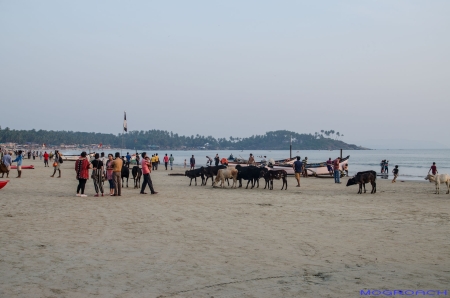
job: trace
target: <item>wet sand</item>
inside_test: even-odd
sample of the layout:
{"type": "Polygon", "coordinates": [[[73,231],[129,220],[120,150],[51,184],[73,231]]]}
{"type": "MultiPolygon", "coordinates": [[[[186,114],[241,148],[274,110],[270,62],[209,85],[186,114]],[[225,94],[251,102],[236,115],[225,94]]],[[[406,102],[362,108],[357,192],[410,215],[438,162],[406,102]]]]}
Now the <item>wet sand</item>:
{"type": "MultiPolygon", "coordinates": [[[[36,170],[23,170],[23,179],[10,178],[11,182],[0,193],[0,297],[280,297],[359,297],[362,289],[434,289],[446,290],[450,284],[450,194],[434,195],[434,185],[427,182],[392,182],[379,179],[377,194],[357,194],[357,186],[345,187],[346,177],[341,185],[334,184],[332,179],[302,179],[302,188],[295,188],[295,178],[288,177],[288,191],[281,191],[281,181],[275,181],[275,190],[253,189],[214,189],[209,186],[190,186],[186,177],[169,177],[163,167],[151,174],[158,195],[139,195],[130,182],[122,197],[93,197],[94,191],[92,180],[87,183],[87,198],[75,197],[77,181],[74,177],[73,162],[64,162],[62,179],[50,178],[53,168],[44,168],[41,161],[25,160],[25,164],[35,164],[36,170]]],[[[184,172],[180,167],[174,172],[184,172]]],[[[10,176],[17,176],[15,169],[10,176]]]]}

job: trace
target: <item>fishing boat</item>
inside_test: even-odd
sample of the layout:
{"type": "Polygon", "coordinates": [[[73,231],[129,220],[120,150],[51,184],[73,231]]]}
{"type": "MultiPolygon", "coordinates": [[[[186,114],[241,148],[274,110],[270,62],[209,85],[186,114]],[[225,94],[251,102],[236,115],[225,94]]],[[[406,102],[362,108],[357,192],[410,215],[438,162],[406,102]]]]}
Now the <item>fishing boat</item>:
{"type": "Polygon", "coordinates": [[[3,180],[5,181],[0,181],[0,189],[1,189],[6,186],[9,181],[10,180],[3,180]]]}
{"type": "MultiPolygon", "coordinates": [[[[25,169],[34,169],[34,165],[31,165],[27,166],[23,166],[20,168],[25,169]]],[[[12,165],[11,168],[12,169],[17,169],[17,166],[16,165],[12,165]]]]}
{"type": "MultiPolygon", "coordinates": [[[[66,155],[60,154],[63,161],[77,161],[79,159],[80,155],[66,155]]],[[[94,158],[95,154],[95,152],[88,154],[89,159],[90,159],[94,158]]]]}
{"type": "MultiPolygon", "coordinates": [[[[306,169],[308,174],[308,176],[324,176],[323,178],[331,177],[329,174],[327,167],[326,160],[325,162],[315,163],[309,163],[306,165],[306,169]]],[[[288,175],[292,175],[296,173],[294,173],[293,164],[295,160],[290,160],[290,161],[283,163],[276,163],[271,167],[269,167],[275,169],[273,170],[278,170],[282,169],[286,171],[288,175]]],[[[348,157],[342,158],[339,165],[339,169],[343,169],[344,165],[347,164],[350,157],[350,154],[348,157]]]]}

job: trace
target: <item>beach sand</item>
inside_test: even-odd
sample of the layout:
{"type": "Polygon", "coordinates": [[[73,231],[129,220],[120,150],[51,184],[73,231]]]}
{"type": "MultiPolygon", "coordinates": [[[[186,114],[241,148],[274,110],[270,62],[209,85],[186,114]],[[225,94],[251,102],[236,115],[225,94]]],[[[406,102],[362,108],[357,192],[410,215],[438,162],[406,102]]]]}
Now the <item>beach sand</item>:
{"type": "MultiPolygon", "coordinates": [[[[434,184],[425,181],[393,183],[379,179],[377,194],[371,193],[357,195],[357,186],[345,187],[346,177],[341,185],[334,184],[332,179],[301,178],[302,188],[295,188],[295,178],[288,177],[288,189],[281,191],[281,181],[274,181],[274,191],[260,189],[214,189],[210,186],[188,186],[189,179],[177,176],[171,177],[162,167],[151,176],[158,195],[141,195],[131,186],[124,190],[122,197],[93,197],[94,191],[92,180],[87,183],[87,198],[75,197],[76,181],[72,162],[64,162],[61,179],[50,178],[53,168],[44,168],[41,161],[25,160],[25,164],[35,164],[36,170],[23,170],[22,179],[8,178],[12,181],[0,192],[0,297],[302,297],[360,297],[360,289],[450,290],[450,194],[434,195],[434,184]]],[[[10,176],[17,176],[14,169],[10,176]]],[[[184,172],[180,167],[175,172],[184,172]]]]}

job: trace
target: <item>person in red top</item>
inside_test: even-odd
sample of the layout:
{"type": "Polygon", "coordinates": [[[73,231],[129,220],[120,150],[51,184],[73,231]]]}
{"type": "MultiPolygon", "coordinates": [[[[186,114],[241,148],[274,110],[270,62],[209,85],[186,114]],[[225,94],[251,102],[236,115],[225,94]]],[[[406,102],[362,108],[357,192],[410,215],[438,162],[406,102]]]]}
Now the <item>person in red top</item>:
{"type": "Polygon", "coordinates": [[[79,183],[77,188],[77,192],[76,196],[87,197],[84,193],[86,182],[89,177],[89,173],[90,163],[86,157],[87,153],[83,151],[81,155],[77,161],[75,163],[76,178],[78,179],[79,183]],[[80,191],[81,189],[81,193],[80,195],[80,191]]]}
{"type": "Polygon", "coordinates": [[[45,167],[49,167],[48,162],[49,158],[49,154],[45,151],[44,156],[43,154],[44,158],[44,165],[45,167]]]}
{"type": "Polygon", "coordinates": [[[150,158],[146,155],[146,151],[141,154],[142,155],[142,159],[141,163],[142,167],[142,173],[144,177],[144,179],[141,190],[140,194],[148,194],[144,192],[145,188],[148,183],[151,193],[152,194],[156,194],[159,192],[155,192],[153,187],[151,178],[150,177],[151,168],[152,164],[150,158]]]}
{"type": "Polygon", "coordinates": [[[430,173],[430,170],[434,176],[435,175],[438,173],[437,169],[436,164],[434,161],[429,171],[428,174],[430,173]]]}
{"type": "Polygon", "coordinates": [[[163,158],[165,166],[165,169],[168,170],[168,166],[169,158],[167,154],[165,154],[164,158],[163,158]]]}
{"type": "Polygon", "coordinates": [[[340,156],[333,161],[334,175],[335,183],[341,184],[340,183],[340,156]]]}

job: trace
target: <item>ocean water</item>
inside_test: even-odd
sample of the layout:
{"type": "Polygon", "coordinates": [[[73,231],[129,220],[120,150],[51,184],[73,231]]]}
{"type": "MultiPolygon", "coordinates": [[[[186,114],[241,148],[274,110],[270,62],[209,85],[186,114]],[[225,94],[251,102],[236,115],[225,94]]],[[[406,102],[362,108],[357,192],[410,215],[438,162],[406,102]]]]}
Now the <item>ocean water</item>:
{"type": "MultiPolygon", "coordinates": [[[[432,163],[436,162],[439,173],[450,173],[450,149],[434,150],[424,150],[343,150],[343,158],[350,154],[349,165],[349,175],[353,175],[360,171],[374,170],[379,173],[381,160],[385,159],[389,161],[389,178],[392,178],[392,170],[395,165],[399,165],[399,179],[408,180],[424,180],[432,163]]],[[[197,166],[206,165],[206,156],[214,157],[217,152],[221,158],[228,157],[231,153],[235,157],[239,157],[247,159],[250,153],[254,155],[257,161],[261,160],[260,156],[267,156],[267,160],[272,158],[275,160],[289,158],[289,150],[245,150],[241,151],[225,150],[212,151],[208,150],[186,151],[167,151],[161,150],[153,152],[147,149],[147,154],[157,153],[162,158],[165,153],[171,154],[175,157],[174,164],[178,166],[183,165],[185,158],[188,164],[191,156],[195,156],[197,166]]],[[[295,156],[300,155],[302,159],[307,156],[310,163],[326,161],[330,157],[333,159],[341,155],[339,150],[330,151],[320,150],[293,150],[292,155],[295,156]]],[[[135,149],[123,149],[122,152],[126,156],[126,152],[135,153],[135,149]]],[[[79,154],[79,151],[62,151],[63,154],[79,154]]],[[[104,153],[113,153],[121,150],[105,150],[104,153]]]]}

